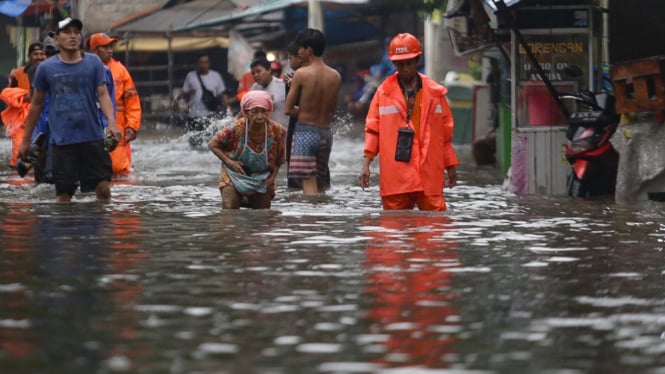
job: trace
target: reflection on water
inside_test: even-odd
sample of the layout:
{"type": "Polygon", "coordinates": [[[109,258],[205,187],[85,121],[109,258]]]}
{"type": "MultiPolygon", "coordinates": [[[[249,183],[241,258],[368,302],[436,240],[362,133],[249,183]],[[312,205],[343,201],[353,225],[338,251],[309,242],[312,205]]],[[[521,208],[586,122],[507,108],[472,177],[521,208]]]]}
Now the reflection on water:
{"type": "Polygon", "coordinates": [[[582,201],[550,196],[517,197],[503,194],[492,169],[475,169],[464,146],[458,148],[463,162],[459,186],[447,192],[449,210],[445,215],[422,212],[381,212],[376,179],[368,192],[357,187],[362,142],[349,136],[336,136],[331,163],[333,187],[325,197],[305,198],[297,191],[286,191],[284,177],[271,211],[222,211],[216,184],[220,164],[210,152],[191,150],[185,135],[169,127],[144,131],[133,147],[136,172],[132,179],[114,182],[112,204],[99,204],[91,194],[76,194],[74,204],[55,205],[52,186],[32,186],[8,170],[9,141],[0,137],[0,365],[2,372],[344,373],[543,372],[662,372],[665,367],[665,292],[663,288],[665,227],[661,204],[652,202],[626,208],[607,200],[582,201]]]}
{"type": "Polygon", "coordinates": [[[458,257],[454,250],[456,242],[446,238],[446,233],[455,229],[447,216],[422,214],[408,215],[401,213],[387,212],[376,218],[367,220],[361,230],[370,238],[365,249],[366,294],[371,299],[367,317],[369,330],[380,334],[377,340],[381,345],[378,350],[382,355],[378,362],[389,365],[393,364],[434,367],[448,366],[454,359],[452,346],[456,339],[454,334],[458,329],[459,314],[451,301],[455,298],[452,275],[447,269],[459,266],[458,257]]]}

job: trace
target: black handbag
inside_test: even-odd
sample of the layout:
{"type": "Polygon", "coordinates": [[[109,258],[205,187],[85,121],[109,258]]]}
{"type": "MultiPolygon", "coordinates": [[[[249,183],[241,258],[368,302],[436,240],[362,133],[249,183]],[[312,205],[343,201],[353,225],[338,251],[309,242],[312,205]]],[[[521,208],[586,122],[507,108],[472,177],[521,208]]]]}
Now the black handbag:
{"type": "Polygon", "coordinates": [[[218,98],[214,94],[214,93],[206,88],[203,82],[199,73],[197,71],[197,76],[201,85],[202,91],[202,95],[201,100],[202,102],[208,110],[214,112],[218,111],[220,107],[218,98]]]}

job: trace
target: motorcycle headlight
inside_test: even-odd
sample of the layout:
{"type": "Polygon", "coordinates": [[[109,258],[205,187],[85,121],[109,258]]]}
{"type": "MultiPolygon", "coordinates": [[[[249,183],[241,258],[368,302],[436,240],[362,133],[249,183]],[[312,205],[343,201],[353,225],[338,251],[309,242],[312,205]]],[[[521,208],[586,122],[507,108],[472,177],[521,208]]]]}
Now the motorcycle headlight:
{"type": "Polygon", "coordinates": [[[586,139],[581,139],[570,142],[569,145],[570,149],[575,153],[578,153],[586,151],[594,147],[596,142],[592,142],[590,138],[584,138],[586,139]]]}
{"type": "Polygon", "coordinates": [[[577,153],[586,151],[596,146],[601,139],[601,134],[597,134],[593,128],[588,128],[580,127],[573,136],[573,140],[569,142],[570,149],[574,152],[577,153]]]}

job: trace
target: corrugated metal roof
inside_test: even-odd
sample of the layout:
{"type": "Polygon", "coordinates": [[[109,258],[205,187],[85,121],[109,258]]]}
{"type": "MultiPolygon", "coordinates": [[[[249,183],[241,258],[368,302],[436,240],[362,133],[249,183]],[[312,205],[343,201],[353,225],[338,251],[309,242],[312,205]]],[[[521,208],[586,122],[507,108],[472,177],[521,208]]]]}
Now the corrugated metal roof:
{"type": "Polygon", "coordinates": [[[198,23],[228,15],[237,10],[237,6],[232,0],[194,0],[167,8],[162,8],[144,16],[112,28],[112,33],[119,33],[130,32],[139,33],[163,33],[176,30],[192,23],[198,23]]]}
{"type": "MultiPolygon", "coordinates": [[[[217,27],[226,23],[243,19],[250,17],[263,15],[269,13],[280,11],[291,6],[298,5],[306,5],[309,0],[269,0],[264,3],[249,7],[245,10],[238,12],[233,12],[222,15],[218,17],[211,17],[206,20],[202,20],[188,23],[173,29],[177,31],[186,31],[205,28],[206,29],[217,27]]],[[[366,4],[370,0],[318,0],[324,3],[353,4],[366,4]]]]}

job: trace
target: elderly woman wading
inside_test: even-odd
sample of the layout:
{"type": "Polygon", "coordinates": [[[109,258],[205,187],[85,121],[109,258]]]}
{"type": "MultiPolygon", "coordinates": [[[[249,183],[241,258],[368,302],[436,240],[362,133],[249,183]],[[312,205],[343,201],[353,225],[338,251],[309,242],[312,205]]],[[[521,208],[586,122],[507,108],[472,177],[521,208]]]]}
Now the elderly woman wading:
{"type": "Polygon", "coordinates": [[[281,125],[270,120],[270,116],[273,110],[273,105],[270,95],[266,92],[257,90],[246,93],[241,100],[241,107],[242,115],[229,126],[221,130],[209,141],[208,145],[211,150],[222,162],[221,174],[219,184],[222,200],[222,209],[239,209],[242,200],[245,196],[251,209],[269,209],[275,193],[275,187],[274,182],[280,167],[285,159],[285,131],[281,125]]]}

